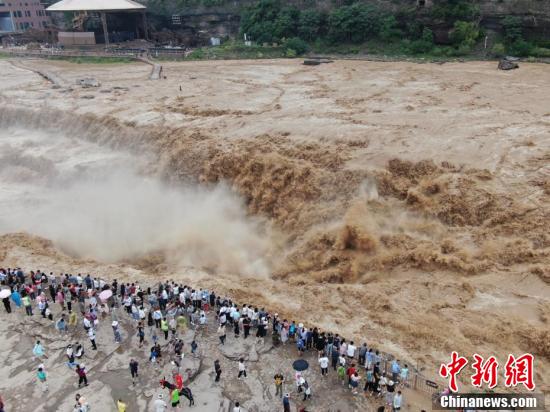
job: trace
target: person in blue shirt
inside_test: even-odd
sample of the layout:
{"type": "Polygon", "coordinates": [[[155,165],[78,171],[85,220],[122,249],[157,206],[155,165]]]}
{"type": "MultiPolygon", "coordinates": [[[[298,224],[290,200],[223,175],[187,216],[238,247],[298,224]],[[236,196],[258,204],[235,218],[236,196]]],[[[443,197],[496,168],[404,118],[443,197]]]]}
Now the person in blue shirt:
{"type": "Polygon", "coordinates": [[[287,393],[286,393],[283,398],[283,408],[284,412],[290,412],[290,395],[287,393]]]}
{"type": "Polygon", "coordinates": [[[393,360],[391,367],[392,373],[392,380],[395,382],[397,382],[401,371],[401,368],[399,364],[399,360],[393,360]]]}
{"type": "Polygon", "coordinates": [[[297,345],[298,350],[301,356],[305,350],[305,342],[303,338],[301,336],[298,340],[297,345]]]}
{"type": "Polygon", "coordinates": [[[11,293],[11,298],[15,304],[18,308],[21,307],[22,303],[21,295],[20,294],[17,290],[13,290],[12,295],[11,293]]]}

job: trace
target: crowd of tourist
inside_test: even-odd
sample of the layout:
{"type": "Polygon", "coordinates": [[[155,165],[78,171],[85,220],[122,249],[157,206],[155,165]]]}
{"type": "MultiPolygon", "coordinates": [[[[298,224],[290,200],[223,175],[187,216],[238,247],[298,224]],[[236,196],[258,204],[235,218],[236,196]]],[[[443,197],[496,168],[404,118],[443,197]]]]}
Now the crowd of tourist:
{"type": "MultiPolygon", "coordinates": [[[[89,347],[78,341],[68,343],[65,350],[66,363],[75,373],[79,388],[88,385],[87,369],[83,361],[85,350],[96,351],[101,344],[96,336],[99,325],[109,319],[115,343],[122,342],[120,323],[122,315],[130,318],[140,347],[144,346],[146,334],[151,345],[148,362],[157,370],[168,360],[174,366],[171,379],[161,379],[160,384],[168,392],[159,394],[153,403],[155,412],[162,412],[171,407],[178,410],[183,395],[193,406],[194,401],[192,392],[184,383],[179,367],[184,355],[184,344],[180,335],[189,328],[207,331],[209,317],[215,319],[219,345],[225,345],[228,333],[238,339],[255,339],[262,343],[269,334],[275,345],[295,345],[298,357],[309,351],[315,352],[322,380],[333,373],[339,382],[355,396],[361,389],[365,396],[377,398],[382,402],[379,411],[400,411],[403,404],[402,387],[408,385],[409,367],[395,358],[388,369],[382,367],[383,356],[365,343],[359,345],[336,334],[305,326],[292,320],[281,319],[278,314],[271,314],[264,309],[245,304],[240,306],[229,298],[220,296],[213,291],[197,289],[171,281],[161,282],[154,287],[142,287],[139,283],[109,282],[97,277],[67,274],[57,275],[36,270],[27,273],[19,268],[0,269],[0,281],[6,291],[2,299],[5,310],[8,314],[23,307],[25,316],[41,316],[51,321],[57,330],[69,339],[81,328],[89,341],[89,347]],[[56,318],[52,311],[53,305],[59,305],[56,318]]],[[[48,373],[42,361],[47,355],[43,344],[38,339],[31,352],[37,361],[36,377],[42,391],[48,392],[48,373]]],[[[297,371],[294,377],[296,390],[305,404],[312,398],[312,386],[302,371],[297,371]]],[[[280,407],[285,412],[290,411],[291,395],[283,391],[284,377],[280,372],[274,375],[275,395],[281,399],[280,407]]],[[[91,408],[87,400],[77,393],[74,412],[86,412],[91,408]]],[[[247,366],[245,358],[239,358],[237,379],[247,379],[247,366]]],[[[139,377],[139,362],[132,357],[129,366],[132,382],[139,377]]],[[[222,367],[217,359],[213,365],[216,383],[222,379],[222,367]]],[[[118,399],[117,406],[119,412],[126,412],[128,407],[124,399],[118,399]]],[[[193,340],[188,351],[195,356],[200,342],[193,340]]],[[[233,412],[241,412],[240,402],[234,401],[233,412]]]]}

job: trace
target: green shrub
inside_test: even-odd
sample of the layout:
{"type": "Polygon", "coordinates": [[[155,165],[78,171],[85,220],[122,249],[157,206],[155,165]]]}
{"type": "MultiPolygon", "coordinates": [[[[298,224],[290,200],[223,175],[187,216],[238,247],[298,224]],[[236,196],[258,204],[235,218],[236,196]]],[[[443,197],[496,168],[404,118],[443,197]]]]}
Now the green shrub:
{"type": "Polygon", "coordinates": [[[431,53],[435,56],[441,57],[443,56],[447,56],[447,49],[442,47],[436,46],[431,51],[431,53]]]}
{"type": "Polygon", "coordinates": [[[506,53],[506,49],[503,43],[495,43],[491,50],[491,54],[495,56],[496,57],[501,57],[505,55],[506,53]]]}
{"type": "Polygon", "coordinates": [[[509,44],[513,43],[519,40],[523,39],[522,22],[520,18],[515,16],[506,16],[502,21],[502,25],[504,30],[504,34],[505,42],[509,44]]]}
{"type": "Polygon", "coordinates": [[[424,28],[421,38],[410,43],[410,51],[414,54],[421,54],[428,53],[432,50],[434,46],[433,39],[433,32],[428,28],[424,28]]]}
{"type": "Polygon", "coordinates": [[[204,49],[200,48],[193,50],[187,57],[190,59],[195,59],[199,60],[205,58],[205,54],[204,49]]]}
{"type": "Polygon", "coordinates": [[[541,57],[550,57],[550,48],[536,47],[534,49],[533,47],[532,53],[534,56],[541,57]]]}
{"type": "Polygon", "coordinates": [[[285,53],[285,57],[292,58],[297,57],[297,54],[295,50],[288,48],[290,49],[286,49],[285,53]]]}
{"type": "Polygon", "coordinates": [[[376,7],[359,3],[355,3],[350,6],[343,6],[333,10],[330,14],[328,19],[329,29],[329,36],[332,41],[337,42],[348,42],[357,43],[365,41],[370,37],[376,36],[380,31],[382,14],[376,7]]]}
{"type": "Polygon", "coordinates": [[[456,21],[453,29],[450,34],[450,38],[454,45],[463,50],[467,50],[466,53],[469,52],[476,42],[479,37],[480,33],[477,23],[462,21],[456,21]]]}
{"type": "Polygon", "coordinates": [[[393,15],[384,17],[381,22],[381,26],[379,32],[379,37],[383,40],[390,40],[398,38],[402,35],[402,31],[398,27],[398,23],[396,19],[393,15]]]}
{"type": "Polygon", "coordinates": [[[307,43],[298,37],[293,37],[295,38],[288,39],[285,43],[285,47],[293,51],[298,55],[302,55],[308,51],[309,47],[307,43]]]}
{"type": "Polygon", "coordinates": [[[303,39],[310,41],[317,39],[320,33],[321,23],[323,19],[322,14],[318,11],[313,9],[311,10],[306,10],[301,13],[299,18],[298,31],[299,36],[303,39]]]}
{"type": "Polygon", "coordinates": [[[533,49],[533,46],[522,38],[520,38],[511,43],[508,47],[508,53],[517,56],[526,56],[530,55],[533,49]]]}
{"type": "Polygon", "coordinates": [[[442,1],[435,3],[430,12],[432,18],[444,20],[448,22],[452,22],[458,20],[468,21],[475,20],[480,14],[480,8],[470,0],[450,0],[448,1],[442,1]]]}

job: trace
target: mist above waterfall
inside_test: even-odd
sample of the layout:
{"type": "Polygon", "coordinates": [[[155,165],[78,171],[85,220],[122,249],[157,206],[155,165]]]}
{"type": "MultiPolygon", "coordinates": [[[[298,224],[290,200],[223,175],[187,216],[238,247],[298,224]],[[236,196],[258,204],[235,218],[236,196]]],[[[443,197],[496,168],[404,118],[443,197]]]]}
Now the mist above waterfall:
{"type": "Polygon", "coordinates": [[[268,265],[264,256],[270,251],[266,223],[246,215],[246,208],[241,199],[223,184],[208,189],[196,186],[171,186],[148,174],[150,159],[114,150],[62,134],[10,126],[0,131],[0,233],[24,231],[51,239],[62,249],[78,257],[113,262],[141,257],[150,253],[163,253],[169,261],[178,265],[202,267],[224,272],[235,272],[253,276],[264,276],[268,274],[268,265]]]}

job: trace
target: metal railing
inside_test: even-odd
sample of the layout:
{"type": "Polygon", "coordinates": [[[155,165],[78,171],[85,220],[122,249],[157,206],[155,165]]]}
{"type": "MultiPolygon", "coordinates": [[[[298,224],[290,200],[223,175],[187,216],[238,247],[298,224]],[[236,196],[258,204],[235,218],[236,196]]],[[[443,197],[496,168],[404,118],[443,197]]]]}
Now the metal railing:
{"type": "Polygon", "coordinates": [[[27,57],[47,57],[51,56],[70,57],[106,57],[121,56],[134,58],[146,56],[157,57],[167,56],[174,57],[178,57],[182,58],[186,56],[186,49],[180,49],[150,48],[147,49],[133,48],[106,48],[102,50],[71,49],[53,48],[31,50],[23,48],[9,48],[1,49],[2,52],[10,54],[14,56],[27,57]]]}

